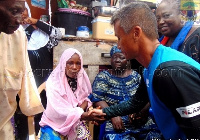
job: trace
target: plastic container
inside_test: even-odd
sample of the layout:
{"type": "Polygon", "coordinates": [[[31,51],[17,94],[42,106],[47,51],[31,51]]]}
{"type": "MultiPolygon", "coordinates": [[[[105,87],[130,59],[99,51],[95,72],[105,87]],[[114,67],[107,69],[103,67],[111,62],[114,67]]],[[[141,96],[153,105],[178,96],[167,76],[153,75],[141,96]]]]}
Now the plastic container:
{"type": "Polygon", "coordinates": [[[78,28],[78,29],[76,33],[77,38],[78,37],[89,38],[89,28],[86,26],[81,26],[79,27],[78,28]]]}
{"type": "Polygon", "coordinates": [[[92,17],[88,15],[84,15],[76,13],[72,13],[65,11],[57,11],[59,12],[55,12],[55,18],[57,23],[57,27],[61,27],[65,28],[65,34],[68,35],[76,35],[77,28],[80,26],[86,26],[90,29],[88,30],[92,30],[92,26],[91,21],[92,21],[92,17]]]}
{"type": "Polygon", "coordinates": [[[97,39],[112,40],[116,40],[117,42],[117,37],[115,36],[114,27],[110,25],[110,23],[111,17],[105,17],[99,16],[95,18],[92,22],[92,32],[93,30],[92,38],[97,39]]]}

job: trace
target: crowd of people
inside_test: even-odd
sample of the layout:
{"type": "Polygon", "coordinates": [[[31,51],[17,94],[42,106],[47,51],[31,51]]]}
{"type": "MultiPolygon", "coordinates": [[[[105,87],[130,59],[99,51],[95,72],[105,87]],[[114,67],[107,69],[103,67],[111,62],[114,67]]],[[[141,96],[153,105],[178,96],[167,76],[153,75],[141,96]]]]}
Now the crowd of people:
{"type": "MultiPolygon", "coordinates": [[[[159,30],[165,33],[170,32],[171,27],[174,25],[172,21],[176,17],[172,17],[175,13],[176,9],[174,8],[167,12],[165,11],[161,12],[162,16],[158,16],[160,8],[158,5],[158,12],[157,17],[153,14],[148,6],[142,3],[133,2],[123,7],[112,16],[111,23],[114,25],[115,33],[118,38],[118,48],[120,48],[128,60],[134,58],[145,67],[143,74],[144,80],[142,80],[137,92],[133,95],[131,99],[125,102],[101,109],[94,109],[89,113],[95,113],[108,119],[115,117],[137,112],[145,106],[147,102],[150,102],[154,118],[157,125],[162,134],[165,139],[184,139],[199,138],[200,126],[199,112],[198,108],[200,99],[200,90],[199,86],[200,82],[200,64],[196,61],[183,53],[176,50],[172,47],[163,46],[158,40],[158,35],[157,22],[162,21],[162,25],[159,30]],[[144,88],[147,88],[147,92],[144,92],[144,88]],[[171,20],[170,24],[166,23],[171,20]],[[169,16],[164,16],[165,14],[169,16]]],[[[199,55],[199,49],[195,51],[199,55]]],[[[161,5],[166,1],[162,1],[161,5]]]]}
{"type": "MultiPolygon", "coordinates": [[[[135,71],[131,69],[130,61],[128,61],[123,53],[116,47],[118,46],[113,46],[110,51],[112,69],[105,70],[99,73],[96,77],[93,83],[92,88],[92,93],[90,96],[90,100],[94,103],[94,107],[102,106],[100,107],[103,108],[113,105],[121,103],[130,99],[136,92],[141,80],[140,74],[135,71]]],[[[161,134],[157,127],[155,123],[149,114],[149,109],[150,105],[147,103],[146,107],[142,108],[140,112],[133,114],[121,116],[114,117],[102,124],[100,130],[99,140],[104,139],[128,139],[132,140],[137,139],[151,139],[153,138],[158,139],[162,139],[161,134]]]]}
{"type": "Polygon", "coordinates": [[[27,120],[27,116],[35,116],[36,136],[40,130],[40,139],[44,139],[93,140],[88,127],[89,120],[95,124],[100,125],[99,137],[94,139],[116,140],[165,139],[200,139],[200,132],[200,61],[199,26],[194,25],[194,21],[182,21],[181,14],[181,0],[162,0],[157,7],[156,11],[152,11],[146,3],[129,1],[124,3],[113,15],[111,19],[111,23],[114,27],[115,33],[118,39],[117,46],[113,46],[110,51],[112,69],[99,72],[95,78],[94,82],[91,84],[86,72],[83,67],[83,59],[81,54],[78,50],[71,48],[64,51],[56,68],[53,71],[52,48],[56,46],[61,38],[61,33],[58,28],[49,25],[37,19],[32,18],[30,10],[25,0],[0,0],[0,47],[2,51],[0,53],[0,61],[2,65],[0,69],[0,135],[2,140],[15,139],[28,139],[27,120]],[[144,68],[142,74],[132,70],[130,60],[136,59],[144,68]],[[41,97],[36,88],[46,81],[46,94],[41,97]],[[47,73],[43,73],[42,69],[51,69],[47,73]],[[24,131],[22,136],[20,130],[24,131]]]}

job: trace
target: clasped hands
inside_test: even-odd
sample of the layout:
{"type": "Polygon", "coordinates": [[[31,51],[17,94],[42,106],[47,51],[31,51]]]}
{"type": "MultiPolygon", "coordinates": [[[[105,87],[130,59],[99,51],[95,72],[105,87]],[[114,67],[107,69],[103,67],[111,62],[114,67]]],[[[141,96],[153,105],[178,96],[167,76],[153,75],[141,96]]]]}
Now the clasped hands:
{"type": "Polygon", "coordinates": [[[104,113],[103,112],[101,108],[102,107],[98,107],[96,108],[92,108],[88,110],[90,111],[84,113],[87,113],[87,117],[86,118],[82,118],[86,120],[92,121],[93,124],[98,125],[104,122],[105,120],[106,122],[106,117],[105,119],[106,114],[104,113]]]}
{"type": "MultiPolygon", "coordinates": [[[[102,124],[105,120],[106,122],[106,117],[105,119],[106,114],[104,113],[103,112],[103,111],[100,106],[99,107],[90,109],[88,112],[89,117],[90,115],[94,117],[91,118],[93,118],[92,123],[96,125],[102,124]]],[[[115,130],[115,131],[120,132],[121,132],[125,130],[124,125],[123,125],[121,117],[114,117],[111,119],[113,127],[115,130]]]]}

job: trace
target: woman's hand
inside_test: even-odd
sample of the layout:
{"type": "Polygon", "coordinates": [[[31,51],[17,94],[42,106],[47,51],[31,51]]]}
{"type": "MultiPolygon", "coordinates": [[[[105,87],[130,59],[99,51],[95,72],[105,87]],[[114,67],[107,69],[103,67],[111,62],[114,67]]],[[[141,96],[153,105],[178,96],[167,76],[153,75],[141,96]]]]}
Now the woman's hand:
{"type": "Polygon", "coordinates": [[[100,106],[98,107],[93,109],[88,111],[89,112],[84,112],[83,115],[82,114],[81,119],[85,120],[94,121],[92,123],[96,125],[98,125],[104,122],[105,120],[106,122],[105,116],[106,116],[105,112],[104,114],[101,108],[100,110],[101,107],[100,106]],[[84,113],[87,113],[87,115],[85,114],[84,113]]]}
{"type": "Polygon", "coordinates": [[[26,17],[25,19],[24,17],[22,24],[28,24],[35,25],[37,23],[38,19],[35,19],[30,17],[26,17]]]}
{"type": "Polygon", "coordinates": [[[99,116],[105,116],[107,114],[103,113],[102,109],[95,108],[93,109],[89,111],[88,110],[88,115],[92,115],[90,114],[94,113],[99,116]]]}
{"type": "Polygon", "coordinates": [[[141,119],[141,115],[140,117],[139,112],[138,114],[136,113],[132,114],[131,115],[130,113],[129,118],[130,123],[132,123],[136,120],[137,120],[141,119]]]}
{"type": "Polygon", "coordinates": [[[84,112],[81,116],[81,120],[84,120],[93,121],[97,124],[101,124],[102,123],[106,120],[103,115],[99,116],[99,115],[93,112],[93,113],[88,114],[88,112],[84,112]]]}
{"type": "Polygon", "coordinates": [[[143,125],[147,122],[149,114],[148,112],[138,112],[140,113],[136,113],[129,115],[129,119],[130,123],[134,125],[135,127],[139,127],[143,125]]]}
{"type": "Polygon", "coordinates": [[[121,117],[117,116],[119,117],[115,117],[111,118],[111,120],[113,127],[116,132],[121,132],[125,130],[124,125],[122,121],[121,117]]]}
{"type": "Polygon", "coordinates": [[[148,121],[149,113],[150,103],[147,103],[145,106],[140,112],[129,115],[130,124],[131,122],[135,127],[139,127],[143,125],[148,121]]]}
{"type": "Polygon", "coordinates": [[[81,107],[84,111],[85,112],[88,106],[88,101],[85,100],[79,107],[81,107]]]}

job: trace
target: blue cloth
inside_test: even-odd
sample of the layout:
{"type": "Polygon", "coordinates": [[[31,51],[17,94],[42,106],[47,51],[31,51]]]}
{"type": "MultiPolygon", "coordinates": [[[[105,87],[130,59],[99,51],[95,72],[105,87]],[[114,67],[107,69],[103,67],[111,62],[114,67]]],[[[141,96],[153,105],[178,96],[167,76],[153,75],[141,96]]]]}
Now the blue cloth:
{"type": "MultiPolygon", "coordinates": [[[[195,22],[189,21],[185,23],[185,24],[175,39],[170,47],[173,49],[178,50],[180,46],[181,46],[189,32],[192,27],[194,23],[195,22]]],[[[163,35],[159,40],[161,42],[164,37],[163,35]]]]}
{"type": "Polygon", "coordinates": [[[163,35],[159,38],[159,42],[160,42],[164,39],[164,35],[163,35]]]}
{"type": "Polygon", "coordinates": [[[117,53],[121,53],[121,50],[116,47],[118,46],[113,46],[110,51],[110,56],[112,57],[113,54],[117,53]]]}
{"type": "MultiPolygon", "coordinates": [[[[92,102],[105,101],[109,106],[123,102],[130,99],[135,93],[139,85],[141,76],[137,72],[133,71],[128,77],[123,78],[112,75],[107,71],[102,71],[96,76],[92,86],[93,92],[90,96],[90,98],[92,102]]],[[[157,127],[157,126],[150,117],[149,117],[147,121],[144,125],[137,127],[135,127],[131,124],[130,124],[128,115],[124,116],[121,116],[125,128],[126,128],[124,132],[118,133],[114,130],[112,124],[111,120],[106,121],[105,127],[102,125],[101,130],[104,127],[105,131],[106,132],[100,131],[101,140],[102,138],[102,134],[104,139],[109,140],[127,140],[144,139],[161,138],[161,134],[157,127]]]]}
{"type": "Polygon", "coordinates": [[[171,112],[159,99],[155,93],[153,87],[152,82],[154,74],[154,72],[158,66],[159,65],[164,62],[174,60],[176,60],[184,62],[194,66],[200,69],[200,65],[195,61],[191,58],[182,53],[175,51],[172,49],[168,47],[162,46],[164,45],[159,45],[159,46],[156,50],[150,63],[148,67],[149,68],[144,69],[144,79],[146,83],[150,101],[151,102],[151,106],[153,110],[153,114],[155,118],[156,122],[158,126],[165,138],[166,139],[186,139],[185,135],[181,130],[177,124],[171,112]]]}
{"type": "Polygon", "coordinates": [[[103,139],[105,132],[106,122],[104,122],[104,123],[100,125],[99,139],[99,140],[103,140],[103,139]]]}
{"type": "Polygon", "coordinates": [[[68,139],[66,138],[65,137],[61,135],[50,127],[48,126],[43,126],[45,127],[41,127],[41,131],[40,140],[62,140],[60,139],[64,140],[62,139],[68,139]]]}
{"type": "Polygon", "coordinates": [[[178,35],[175,39],[171,46],[172,49],[178,50],[179,46],[181,46],[184,41],[186,37],[193,25],[193,22],[192,21],[188,21],[188,23],[187,21],[181,30],[178,35]]]}

